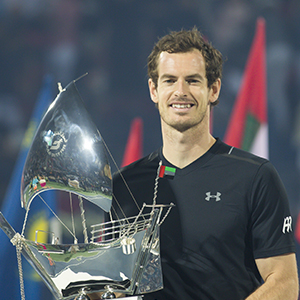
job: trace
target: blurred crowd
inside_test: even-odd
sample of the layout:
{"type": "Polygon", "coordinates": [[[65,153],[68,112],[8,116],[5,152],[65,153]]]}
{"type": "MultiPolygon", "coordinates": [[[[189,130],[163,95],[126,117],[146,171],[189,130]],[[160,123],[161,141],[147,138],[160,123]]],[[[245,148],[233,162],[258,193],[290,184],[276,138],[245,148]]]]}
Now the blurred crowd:
{"type": "Polygon", "coordinates": [[[54,77],[53,100],[58,90],[55,83],[61,82],[62,86],[86,73],[89,75],[78,81],[77,85],[89,112],[103,136],[117,163],[121,163],[132,119],[140,115],[144,122],[144,150],[145,154],[159,147],[161,143],[158,115],[148,95],[146,61],[155,41],[170,30],[189,29],[196,25],[213,44],[226,57],[220,103],[214,112],[214,135],[222,138],[224,134],[240,84],[249,51],[255,31],[256,19],[262,15],[266,21],[269,125],[270,135],[270,159],[278,170],[286,186],[291,202],[292,211],[296,215],[300,208],[300,149],[300,98],[299,94],[300,78],[300,2],[296,0],[213,0],[207,1],[187,0],[44,0],[1,0],[0,8],[0,208],[20,147],[21,143],[45,75],[49,74],[54,77]]]}

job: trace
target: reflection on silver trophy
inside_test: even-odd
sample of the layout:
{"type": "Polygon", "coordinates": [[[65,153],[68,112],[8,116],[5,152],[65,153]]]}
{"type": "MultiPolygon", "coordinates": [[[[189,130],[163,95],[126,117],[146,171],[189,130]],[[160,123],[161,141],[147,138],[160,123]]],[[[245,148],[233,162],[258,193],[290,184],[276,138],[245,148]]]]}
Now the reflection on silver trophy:
{"type": "MultiPolygon", "coordinates": [[[[60,88],[59,94],[50,106],[38,128],[27,157],[22,176],[21,189],[21,205],[26,211],[22,233],[16,233],[0,211],[0,226],[12,242],[16,246],[20,277],[22,279],[21,254],[25,257],[41,277],[56,299],[90,299],[91,295],[97,293],[101,299],[111,299],[119,295],[128,299],[141,299],[141,295],[158,290],[163,288],[162,275],[160,257],[159,227],[162,221],[173,205],[157,205],[154,197],[152,205],[144,205],[136,217],[118,219],[103,223],[92,225],[92,230],[88,232],[86,224],[87,217],[83,204],[88,201],[101,208],[104,212],[109,214],[112,202],[112,183],[111,170],[106,147],[100,134],[86,110],[75,85],[75,80],[65,88],[60,88]],[[78,197],[84,240],[80,243],[73,230],[68,229],[73,239],[73,243],[63,244],[57,238],[55,232],[50,234],[51,240],[47,243],[38,243],[37,232],[35,241],[27,239],[24,235],[30,205],[35,198],[43,199],[43,193],[49,190],[58,190],[67,192],[78,197]]],[[[21,297],[25,299],[24,290],[20,279],[21,297]]]]}

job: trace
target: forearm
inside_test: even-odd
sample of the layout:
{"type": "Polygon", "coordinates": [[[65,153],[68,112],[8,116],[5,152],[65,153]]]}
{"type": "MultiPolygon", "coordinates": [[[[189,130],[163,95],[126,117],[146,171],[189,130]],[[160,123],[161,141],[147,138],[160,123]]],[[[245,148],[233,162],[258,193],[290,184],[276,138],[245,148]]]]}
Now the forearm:
{"type": "Polygon", "coordinates": [[[289,278],[277,280],[270,275],[266,282],[260,286],[257,290],[244,300],[266,300],[270,299],[275,300],[298,300],[298,281],[294,278],[289,278]]]}

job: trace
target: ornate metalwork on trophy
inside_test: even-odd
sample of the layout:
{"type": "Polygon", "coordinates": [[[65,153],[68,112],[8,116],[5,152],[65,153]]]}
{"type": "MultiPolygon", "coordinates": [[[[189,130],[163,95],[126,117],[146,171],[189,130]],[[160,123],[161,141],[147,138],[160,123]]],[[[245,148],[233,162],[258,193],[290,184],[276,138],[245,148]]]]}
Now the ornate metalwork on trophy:
{"type": "MultiPolygon", "coordinates": [[[[85,202],[92,203],[109,216],[112,202],[112,184],[111,169],[108,157],[109,152],[99,132],[90,117],[84,105],[73,80],[66,88],[62,89],[45,114],[36,133],[27,157],[23,172],[21,186],[21,205],[26,211],[22,233],[15,232],[0,211],[0,226],[16,247],[17,251],[17,258],[20,263],[21,254],[25,257],[41,277],[56,299],[90,299],[91,295],[97,294],[102,299],[113,299],[119,295],[124,296],[128,299],[141,299],[140,295],[158,290],[163,288],[159,243],[159,226],[173,205],[157,205],[154,199],[151,205],[144,205],[137,216],[103,222],[91,226],[91,232],[87,230],[87,216],[84,208],[85,202]],[[29,214],[30,205],[35,198],[41,199],[47,205],[42,196],[49,190],[57,190],[69,193],[71,202],[75,194],[78,198],[83,236],[83,243],[76,237],[76,233],[60,220],[72,237],[73,243],[61,243],[53,232],[49,243],[38,242],[38,237],[33,241],[25,238],[24,232],[29,214]]],[[[21,286],[21,296],[25,299],[24,293],[21,286]]],[[[23,271],[19,269],[20,277],[23,271]]]]}

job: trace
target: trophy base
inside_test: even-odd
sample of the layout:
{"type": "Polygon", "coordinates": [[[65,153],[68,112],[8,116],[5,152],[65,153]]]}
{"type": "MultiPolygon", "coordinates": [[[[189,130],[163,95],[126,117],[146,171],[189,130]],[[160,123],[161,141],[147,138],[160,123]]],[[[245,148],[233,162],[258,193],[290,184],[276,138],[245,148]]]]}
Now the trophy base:
{"type": "Polygon", "coordinates": [[[130,296],[132,297],[128,297],[116,298],[121,300],[123,299],[124,300],[143,300],[143,296],[130,296]]]}
{"type": "MultiPolygon", "coordinates": [[[[143,300],[143,296],[130,296],[132,297],[127,297],[117,298],[121,300],[123,299],[126,300],[124,299],[129,300],[143,300]]],[[[86,300],[91,298],[84,296],[86,295],[80,295],[74,299],[77,300],[86,300]]]]}
{"type": "Polygon", "coordinates": [[[133,296],[131,297],[119,298],[117,299],[121,299],[122,300],[122,299],[131,300],[142,300],[142,296],[133,296]]]}

